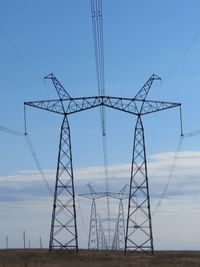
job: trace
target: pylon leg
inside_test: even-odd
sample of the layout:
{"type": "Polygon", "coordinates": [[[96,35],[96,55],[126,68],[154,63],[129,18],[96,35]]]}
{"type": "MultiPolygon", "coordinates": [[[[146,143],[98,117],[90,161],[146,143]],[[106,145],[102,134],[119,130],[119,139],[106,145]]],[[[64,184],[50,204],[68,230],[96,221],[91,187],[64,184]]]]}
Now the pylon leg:
{"type": "Polygon", "coordinates": [[[147,167],[145,147],[144,131],[140,115],[138,117],[135,128],[135,132],[134,141],[132,162],[130,186],[127,222],[125,244],[125,252],[132,251],[140,251],[154,253],[153,243],[152,228],[151,220],[150,203],[149,191],[147,171],[147,167]]]}
{"type": "Polygon", "coordinates": [[[70,129],[67,117],[65,115],[61,127],[60,139],[57,168],[55,188],[53,208],[52,217],[49,248],[50,251],[58,249],[61,249],[78,252],[78,246],[77,227],[76,220],[75,197],[73,176],[72,155],[71,148],[70,129]]]}
{"type": "Polygon", "coordinates": [[[105,232],[101,222],[101,220],[99,217],[98,224],[98,229],[99,237],[98,235],[99,245],[99,249],[107,250],[108,248],[108,246],[105,235],[105,232]]]}
{"type": "Polygon", "coordinates": [[[120,199],[118,213],[117,220],[116,224],[115,229],[113,240],[112,247],[113,250],[123,250],[125,246],[125,230],[124,215],[124,211],[122,199],[120,199]]]}
{"type": "Polygon", "coordinates": [[[97,221],[96,204],[94,198],[92,201],[91,211],[90,222],[89,236],[88,245],[88,249],[97,249],[98,251],[99,247],[98,234],[97,221]]]}
{"type": "Polygon", "coordinates": [[[124,209],[122,199],[121,199],[119,203],[119,207],[118,220],[118,248],[116,249],[122,250],[124,249],[125,243],[125,230],[124,213],[124,209]]]}

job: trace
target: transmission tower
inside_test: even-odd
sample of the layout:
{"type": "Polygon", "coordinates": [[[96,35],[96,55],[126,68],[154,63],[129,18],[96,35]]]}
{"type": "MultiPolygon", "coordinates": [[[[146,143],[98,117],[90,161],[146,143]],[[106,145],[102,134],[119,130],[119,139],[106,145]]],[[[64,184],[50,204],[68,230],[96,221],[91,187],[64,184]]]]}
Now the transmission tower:
{"type": "Polygon", "coordinates": [[[97,214],[98,224],[98,235],[99,245],[99,249],[103,250],[107,250],[109,248],[108,245],[105,235],[105,230],[102,224],[102,219],[99,214],[97,214]]]}
{"type": "Polygon", "coordinates": [[[76,216],[73,169],[72,162],[72,152],[71,145],[70,128],[68,120],[69,115],[93,108],[102,106],[111,108],[137,116],[137,122],[135,128],[135,133],[133,149],[131,177],[130,184],[129,200],[125,244],[125,252],[138,250],[142,251],[149,250],[153,253],[153,242],[151,221],[150,204],[147,170],[145,145],[144,138],[144,131],[141,118],[142,116],[164,110],[177,107],[181,105],[180,103],[146,100],[146,97],[154,80],[159,80],[160,78],[154,74],[149,79],[136,96],[135,98],[129,98],[105,96],[99,96],[72,98],[52,73],[45,77],[52,81],[59,97],[58,99],[26,102],[23,104],[62,115],[64,116],[61,128],[60,140],[56,178],[53,209],[52,216],[51,230],[49,247],[50,251],[56,249],[62,249],[78,251],[78,242],[76,216]],[[137,214],[137,223],[134,219],[137,214]],[[136,202],[134,196],[137,195],[136,202]]]}
{"type": "Polygon", "coordinates": [[[97,194],[96,193],[90,184],[87,185],[90,191],[90,194],[85,194],[79,195],[86,198],[92,199],[91,211],[90,218],[89,234],[88,243],[88,249],[94,249],[98,250],[99,248],[99,243],[98,226],[97,215],[96,204],[95,200],[100,197],[95,195],[97,194]]]}
{"type": "Polygon", "coordinates": [[[115,250],[123,250],[125,247],[125,223],[124,212],[123,199],[128,198],[124,194],[127,187],[127,185],[125,185],[121,190],[119,194],[120,198],[119,199],[119,204],[117,220],[115,228],[115,231],[113,239],[112,249],[115,250]],[[121,193],[121,197],[120,195],[121,193]]]}
{"type": "Polygon", "coordinates": [[[88,185],[87,185],[91,193],[87,194],[80,194],[79,196],[87,198],[92,200],[91,210],[90,223],[88,243],[88,249],[110,249],[117,250],[124,249],[125,243],[125,228],[124,213],[124,209],[122,200],[128,198],[128,195],[125,195],[125,191],[127,187],[127,185],[126,185],[121,189],[119,193],[107,192],[99,192],[97,193],[90,184],[88,185]],[[99,214],[99,218],[97,218],[97,214],[96,201],[98,199],[106,198],[113,198],[119,200],[119,208],[118,213],[116,218],[112,218],[110,217],[102,218],[99,214]],[[115,223],[114,235],[112,245],[112,247],[108,246],[109,242],[110,234],[108,240],[105,236],[105,232],[111,231],[112,229],[110,226],[109,229],[101,228],[103,223],[107,223],[108,219],[111,222],[115,223]],[[100,242],[100,238],[102,240],[107,240],[107,242],[100,242]],[[98,228],[98,224],[102,224],[101,225],[98,228]],[[106,245],[106,247],[102,247],[104,246],[102,244],[106,245]],[[103,233],[103,237],[102,238],[102,233],[103,233]],[[99,231],[98,229],[100,229],[100,233],[99,231]]]}
{"type": "MultiPolygon", "coordinates": [[[[70,129],[68,119],[65,113],[65,110],[63,104],[63,99],[72,99],[60,83],[53,74],[48,75],[44,79],[50,79],[53,83],[59,98],[53,106],[56,110],[58,107],[64,116],[63,121],[61,126],[59,147],[57,168],[56,177],[53,207],[51,225],[49,248],[50,251],[57,249],[64,249],[72,251],[78,251],[78,240],[77,233],[76,214],[75,203],[74,182],[72,160],[70,129]]],[[[43,103],[42,101],[38,102],[38,107],[43,103]]],[[[47,110],[49,108],[42,107],[47,110]]]]}
{"type": "MultiPolygon", "coordinates": [[[[152,103],[157,103],[156,101],[152,102],[147,101],[146,98],[148,94],[152,84],[154,80],[161,80],[158,76],[153,74],[140,91],[136,95],[134,99],[138,101],[136,105],[138,111],[137,115],[137,119],[135,127],[133,150],[131,172],[130,187],[128,208],[128,212],[126,232],[125,247],[125,251],[150,251],[153,255],[154,251],[153,242],[152,227],[150,205],[149,187],[148,182],[147,165],[144,134],[144,130],[141,117],[149,113],[149,109],[152,103]]],[[[164,110],[158,104],[158,108],[153,111],[155,112],[164,110]]]]}

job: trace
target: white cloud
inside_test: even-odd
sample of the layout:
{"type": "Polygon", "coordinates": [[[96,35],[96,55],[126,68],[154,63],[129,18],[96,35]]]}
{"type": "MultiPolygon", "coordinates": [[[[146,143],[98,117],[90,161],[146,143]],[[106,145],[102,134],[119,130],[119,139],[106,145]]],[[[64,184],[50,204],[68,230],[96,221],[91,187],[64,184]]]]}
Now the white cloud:
{"type": "MultiPolygon", "coordinates": [[[[181,249],[197,249],[197,237],[200,234],[198,225],[200,220],[200,181],[199,177],[200,171],[200,152],[189,151],[179,152],[176,162],[176,166],[174,169],[174,153],[170,152],[157,154],[150,157],[148,167],[152,207],[152,211],[155,209],[166,183],[170,180],[169,186],[160,206],[153,215],[154,237],[155,245],[157,249],[168,249],[172,248],[181,249]]],[[[47,190],[39,172],[33,170],[31,171],[23,171],[12,176],[4,176],[0,177],[0,200],[2,204],[0,209],[3,219],[1,222],[1,236],[9,232],[17,241],[12,243],[15,247],[23,228],[30,232],[33,240],[38,233],[43,233],[46,240],[46,244],[48,244],[50,222],[51,218],[52,199],[47,190]],[[17,232],[20,232],[17,237],[17,232]]],[[[98,166],[75,170],[74,176],[75,178],[76,192],[87,191],[84,184],[91,183],[97,191],[105,187],[104,174],[104,168],[98,166]]],[[[129,181],[130,173],[130,164],[116,164],[109,167],[110,185],[111,191],[117,191],[129,181]]],[[[89,224],[90,210],[91,203],[87,200],[79,199],[84,221],[87,229],[89,224]]],[[[85,246],[87,236],[82,221],[79,207],[77,205],[77,211],[80,245],[85,246]]],[[[53,190],[55,178],[55,170],[45,171],[45,176],[53,190]]],[[[98,210],[104,212],[105,202],[98,202],[98,210]]],[[[113,200],[112,205],[112,211],[115,204],[113,200]]],[[[34,241],[36,247],[38,241],[34,241]]]]}

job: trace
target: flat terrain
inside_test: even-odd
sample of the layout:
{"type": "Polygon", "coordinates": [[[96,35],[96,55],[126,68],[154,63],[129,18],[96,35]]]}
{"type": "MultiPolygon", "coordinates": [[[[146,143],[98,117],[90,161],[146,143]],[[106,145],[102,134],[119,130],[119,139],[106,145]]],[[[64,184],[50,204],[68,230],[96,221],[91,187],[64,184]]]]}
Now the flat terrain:
{"type": "Polygon", "coordinates": [[[15,249],[11,250],[0,250],[0,267],[65,267],[63,266],[77,267],[81,266],[86,267],[126,267],[130,266],[145,267],[151,266],[152,267],[181,267],[200,266],[200,252],[184,251],[164,251],[156,252],[154,256],[142,255],[134,254],[126,256],[119,252],[107,252],[81,251],[78,255],[65,253],[57,253],[49,254],[47,250],[18,250],[15,249]]]}

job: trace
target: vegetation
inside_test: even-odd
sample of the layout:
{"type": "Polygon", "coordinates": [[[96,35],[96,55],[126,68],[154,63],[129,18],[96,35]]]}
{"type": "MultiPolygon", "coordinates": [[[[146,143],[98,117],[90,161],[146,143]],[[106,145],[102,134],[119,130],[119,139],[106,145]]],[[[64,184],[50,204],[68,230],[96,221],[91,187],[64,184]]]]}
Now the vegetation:
{"type": "Polygon", "coordinates": [[[64,267],[68,266],[73,267],[130,267],[134,266],[141,267],[177,267],[200,266],[200,252],[184,251],[177,251],[169,252],[171,251],[156,252],[154,256],[134,254],[129,255],[125,256],[122,252],[108,252],[82,251],[78,254],[66,253],[55,253],[49,254],[47,250],[12,250],[0,250],[0,267],[64,267]]]}

